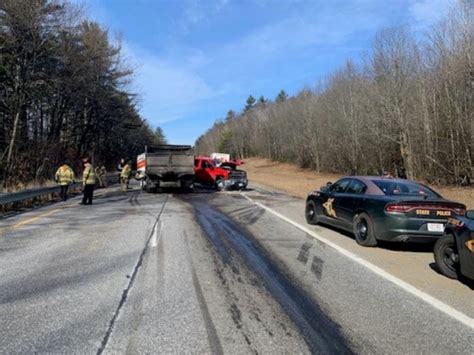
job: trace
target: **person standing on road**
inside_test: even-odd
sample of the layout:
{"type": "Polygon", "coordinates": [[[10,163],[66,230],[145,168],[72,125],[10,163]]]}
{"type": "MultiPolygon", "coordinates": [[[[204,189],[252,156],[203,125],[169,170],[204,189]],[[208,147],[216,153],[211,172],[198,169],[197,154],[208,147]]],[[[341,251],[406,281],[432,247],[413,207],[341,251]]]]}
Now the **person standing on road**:
{"type": "Polygon", "coordinates": [[[125,192],[128,190],[130,176],[132,171],[131,168],[131,163],[132,162],[128,161],[123,168],[121,172],[121,190],[125,192]]]}
{"type": "Polygon", "coordinates": [[[67,197],[68,189],[70,184],[74,183],[74,173],[70,166],[65,162],[63,162],[56,172],[55,175],[55,181],[59,184],[61,189],[60,196],[63,201],[67,201],[67,197]]]}
{"type": "Polygon", "coordinates": [[[107,187],[106,176],[106,170],[105,166],[102,165],[101,167],[96,167],[95,171],[99,182],[99,187],[103,188],[106,187],[107,187]]]}
{"type": "Polygon", "coordinates": [[[122,158],[120,161],[120,162],[117,166],[117,170],[119,173],[119,183],[121,180],[121,173],[125,165],[126,165],[125,161],[126,160],[122,158]]]}
{"type": "Polygon", "coordinates": [[[84,164],[83,179],[83,188],[84,194],[83,199],[81,203],[83,205],[92,205],[94,187],[96,182],[96,176],[94,168],[90,162],[89,157],[82,160],[84,164]]]}
{"type": "Polygon", "coordinates": [[[107,170],[105,166],[103,164],[100,168],[100,173],[102,177],[102,187],[104,187],[104,188],[108,186],[107,181],[107,176],[106,178],[107,172],[107,170]]]}

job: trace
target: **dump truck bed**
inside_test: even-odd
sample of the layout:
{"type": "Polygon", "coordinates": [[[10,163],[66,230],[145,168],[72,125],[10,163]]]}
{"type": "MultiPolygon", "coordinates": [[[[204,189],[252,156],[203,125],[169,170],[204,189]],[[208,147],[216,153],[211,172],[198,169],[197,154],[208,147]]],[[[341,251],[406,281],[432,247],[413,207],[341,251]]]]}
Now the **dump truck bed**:
{"type": "Polygon", "coordinates": [[[172,179],[174,178],[178,179],[183,175],[190,175],[194,174],[193,170],[194,166],[194,152],[191,146],[181,145],[161,145],[157,146],[147,147],[145,154],[146,163],[145,164],[145,171],[148,176],[158,176],[162,178],[172,179]]]}

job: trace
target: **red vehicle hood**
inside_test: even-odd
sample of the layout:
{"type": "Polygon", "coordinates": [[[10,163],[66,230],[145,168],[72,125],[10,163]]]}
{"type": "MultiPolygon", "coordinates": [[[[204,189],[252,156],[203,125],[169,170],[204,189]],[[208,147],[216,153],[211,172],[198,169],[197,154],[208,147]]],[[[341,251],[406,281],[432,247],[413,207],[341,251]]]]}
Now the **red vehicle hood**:
{"type": "Polygon", "coordinates": [[[244,162],[240,160],[233,160],[235,161],[230,161],[222,163],[220,166],[225,167],[230,167],[234,169],[238,166],[239,166],[245,163],[244,162]]]}

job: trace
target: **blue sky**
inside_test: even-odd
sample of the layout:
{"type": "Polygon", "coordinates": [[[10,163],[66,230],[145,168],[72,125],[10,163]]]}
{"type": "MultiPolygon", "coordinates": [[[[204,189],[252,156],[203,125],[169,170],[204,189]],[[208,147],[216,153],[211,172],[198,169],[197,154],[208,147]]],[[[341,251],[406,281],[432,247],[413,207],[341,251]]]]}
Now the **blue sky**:
{"type": "Polygon", "coordinates": [[[454,0],[227,0],[73,0],[84,5],[86,15],[104,25],[121,40],[125,59],[136,70],[130,89],[140,95],[140,113],[154,126],[162,126],[170,144],[191,144],[229,110],[241,111],[249,94],[273,99],[282,88],[292,96],[304,87],[313,86],[316,82],[351,58],[357,61],[369,51],[375,32],[386,26],[409,23],[419,34],[428,31],[431,24],[445,14],[454,0]]]}

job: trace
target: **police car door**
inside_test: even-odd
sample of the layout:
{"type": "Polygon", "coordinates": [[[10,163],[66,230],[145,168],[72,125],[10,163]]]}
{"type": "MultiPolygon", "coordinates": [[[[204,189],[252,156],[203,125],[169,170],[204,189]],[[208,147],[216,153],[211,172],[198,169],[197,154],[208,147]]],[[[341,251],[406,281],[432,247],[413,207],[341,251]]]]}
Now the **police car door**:
{"type": "Polygon", "coordinates": [[[325,194],[326,195],[324,201],[322,201],[323,212],[325,221],[336,226],[341,227],[343,222],[339,213],[340,205],[339,207],[339,202],[350,182],[350,178],[344,178],[339,180],[330,186],[325,194]]]}
{"type": "MultiPolygon", "coordinates": [[[[460,230],[460,237],[458,245],[459,254],[461,271],[462,274],[467,277],[474,280],[474,220],[472,220],[464,226],[462,233],[460,230]]],[[[468,217],[474,217],[474,209],[468,212],[468,217]]]]}
{"type": "Polygon", "coordinates": [[[339,210],[339,214],[342,220],[341,222],[347,230],[352,230],[354,216],[356,211],[363,202],[365,196],[365,192],[367,188],[365,184],[361,181],[355,178],[352,178],[349,185],[344,192],[340,194],[338,201],[337,206],[339,210]]]}

